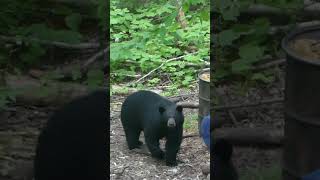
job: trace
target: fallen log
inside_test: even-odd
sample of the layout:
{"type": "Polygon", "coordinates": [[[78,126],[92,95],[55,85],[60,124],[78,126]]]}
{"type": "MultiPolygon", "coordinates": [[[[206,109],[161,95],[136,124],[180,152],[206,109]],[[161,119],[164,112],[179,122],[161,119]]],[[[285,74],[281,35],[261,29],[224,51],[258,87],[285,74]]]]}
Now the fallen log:
{"type": "Polygon", "coordinates": [[[198,103],[184,102],[178,102],[177,105],[179,105],[183,107],[184,108],[196,109],[199,108],[199,104],[198,103]]]}
{"type": "Polygon", "coordinates": [[[267,128],[225,128],[221,129],[215,129],[213,132],[213,137],[216,139],[221,139],[221,138],[225,139],[229,141],[233,144],[241,146],[263,146],[261,147],[268,146],[281,146],[283,142],[284,136],[284,134],[282,130],[267,128]]]}
{"type": "Polygon", "coordinates": [[[211,110],[219,111],[224,110],[240,108],[244,108],[253,107],[261,105],[272,104],[279,103],[283,103],[284,99],[285,98],[279,97],[281,98],[276,98],[268,100],[262,100],[258,102],[251,103],[235,104],[223,106],[222,105],[211,107],[211,110]]]}
{"type": "Polygon", "coordinates": [[[39,106],[43,106],[52,105],[57,106],[62,105],[80,96],[87,95],[90,91],[87,86],[75,83],[66,83],[53,81],[49,81],[44,84],[39,80],[33,79],[29,77],[25,76],[19,76],[9,75],[5,78],[6,86],[10,89],[17,91],[16,98],[16,104],[23,104],[39,106]]]}
{"type": "MultiPolygon", "coordinates": [[[[270,28],[269,33],[269,34],[273,35],[280,32],[286,32],[291,30],[293,26],[291,25],[285,25],[283,26],[274,26],[270,28]]],[[[303,22],[296,24],[297,29],[298,28],[303,28],[311,26],[315,26],[320,25],[320,21],[318,20],[314,20],[312,21],[303,22]]]]}
{"type": "MultiPolygon", "coordinates": [[[[252,4],[248,9],[241,12],[247,15],[256,16],[268,16],[272,15],[277,16],[291,16],[292,14],[293,13],[289,11],[285,11],[279,8],[273,7],[267,5],[261,4],[252,4]]],[[[319,17],[320,13],[320,3],[315,3],[313,4],[307,7],[307,5],[300,10],[295,12],[297,14],[301,13],[304,17],[319,17]]]]}
{"type": "Polygon", "coordinates": [[[253,68],[254,71],[259,71],[267,69],[275,66],[279,66],[284,64],[286,63],[286,59],[278,59],[280,60],[276,60],[263,64],[259,65],[253,68]]]}
{"type": "Polygon", "coordinates": [[[53,41],[43,40],[35,38],[26,38],[28,37],[22,38],[11,37],[0,35],[0,40],[3,41],[18,44],[23,44],[20,42],[34,42],[38,43],[42,45],[60,47],[58,48],[71,49],[75,49],[79,50],[88,49],[97,49],[101,46],[97,43],[85,43],[73,44],[62,42],[57,41],[53,41]]]}

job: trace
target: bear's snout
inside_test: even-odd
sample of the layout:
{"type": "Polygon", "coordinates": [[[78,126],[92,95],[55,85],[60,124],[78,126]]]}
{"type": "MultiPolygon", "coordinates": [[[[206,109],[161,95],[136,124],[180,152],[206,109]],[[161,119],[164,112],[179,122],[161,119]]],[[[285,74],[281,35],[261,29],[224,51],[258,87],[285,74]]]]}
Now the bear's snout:
{"type": "Polygon", "coordinates": [[[169,118],[167,124],[167,126],[171,128],[176,126],[175,119],[173,118],[169,118]]]}

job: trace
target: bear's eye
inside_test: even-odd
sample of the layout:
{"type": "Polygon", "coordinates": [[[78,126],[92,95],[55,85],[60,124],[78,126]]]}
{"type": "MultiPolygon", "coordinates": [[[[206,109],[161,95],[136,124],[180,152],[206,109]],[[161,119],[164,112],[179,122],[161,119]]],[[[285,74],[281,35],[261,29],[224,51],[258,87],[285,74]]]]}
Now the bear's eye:
{"type": "Polygon", "coordinates": [[[165,112],[165,108],[161,107],[159,107],[159,112],[161,113],[165,112]]]}
{"type": "Polygon", "coordinates": [[[183,109],[182,106],[177,106],[176,110],[179,112],[182,112],[183,109]]]}

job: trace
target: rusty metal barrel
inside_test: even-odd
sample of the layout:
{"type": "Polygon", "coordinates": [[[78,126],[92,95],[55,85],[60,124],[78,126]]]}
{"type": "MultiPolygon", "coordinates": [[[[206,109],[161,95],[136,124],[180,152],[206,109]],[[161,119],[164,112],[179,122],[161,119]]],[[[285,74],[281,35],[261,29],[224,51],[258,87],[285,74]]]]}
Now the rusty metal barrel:
{"type": "Polygon", "coordinates": [[[312,26],[314,27],[300,28],[295,30],[287,35],[282,41],[282,47],[285,51],[287,56],[286,80],[285,95],[285,136],[283,156],[283,180],[294,180],[299,178],[320,168],[320,83],[320,58],[315,58],[317,57],[311,49],[318,42],[319,48],[315,51],[320,51],[320,26],[312,26]],[[307,47],[309,42],[310,48],[307,47]]]}
{"type": "Polygon", "coordinates": [[[200,127],[202,119],[209,114],[210,110],[210,68],[206,68],[206,69],[201,70],[199,74],[198,73],[199,85],[199,102],[198,121],[198,125],[199,135],[200,133],[200,127]]]}

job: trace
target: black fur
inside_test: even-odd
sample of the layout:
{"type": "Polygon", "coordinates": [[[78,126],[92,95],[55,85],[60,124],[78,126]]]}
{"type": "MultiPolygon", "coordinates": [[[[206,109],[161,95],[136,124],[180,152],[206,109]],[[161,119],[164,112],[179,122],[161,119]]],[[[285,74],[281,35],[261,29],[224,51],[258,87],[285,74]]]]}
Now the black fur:
{"type": "Polygon", "coordinates": [[[236,170],[232,162],[231,157],[232,157],[233,149],[232,145],[227,141],[223,139],[220,139],[216,141],[211,150],[211,154],[213,155],[213,163],[211,163],[212,167],[211,168],[213,171],[213,179],[216,180],[238,180],[238,175],[236,170]]]}
{"type": "Polygon", "coordinates": [[[154,158],[162,159],[165,157],[167,165],[172,166],[177,165],[176,157],[179,150],[182,139],[184,117],[182,111],[182,107],[176,105],[176,104],[157,94],[149,91],[140,91],[130,95],[123,103],[121,111],[121,119],[129,149],[139,148],[142,143],[139,139],[141,131],[144,131],[145,140],[149,150],[154,158]],[[159,148],[159,139],[164,137],[166,137],[166,154],[159,148]],[[169,118],[174,118],[175,127],[168,127],[168,122],[169,118]]]}
{"type": "Polygon", "coordinates": [[[47,125],[40,134],[38,141],[34,163],[34,172],[35,180],[75,180],[79,179],[92,180],[104,180],[108,178],[107,172],[107,164],[109,155],[107,149],[108,136],[107,132],[108,122],[108,111],[107,104],[109,96],[106,91],[99,91],[73,101],[58,111],[48,120],[47,125]]]}

